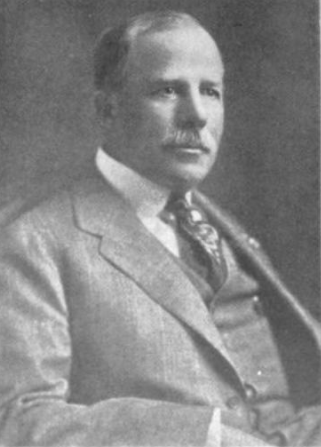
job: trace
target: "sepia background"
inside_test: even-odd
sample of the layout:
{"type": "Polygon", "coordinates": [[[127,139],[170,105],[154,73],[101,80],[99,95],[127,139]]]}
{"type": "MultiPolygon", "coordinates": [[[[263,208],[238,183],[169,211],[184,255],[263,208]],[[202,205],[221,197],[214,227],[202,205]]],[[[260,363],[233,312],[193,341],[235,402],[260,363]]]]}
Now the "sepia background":
{"type": "Polygon", "coordinates": [[[259,238],[290,287],[314,313],[320,315],[319,172],[319,67],[318,0],[61,0],[0,0],[0,205],[10,204],[14,200],[66,184],[72,176],[77,175],[94,152],[98,142],[92,97],[91,51],[95,40],[104,27],[113,25],[125,17],[145,11],[172,8],[186,11],[194,15],[212,31],[221,49],[226,67],[226,125],[218,163],[203,189],[238,217],[252,234],[259,238]]]}

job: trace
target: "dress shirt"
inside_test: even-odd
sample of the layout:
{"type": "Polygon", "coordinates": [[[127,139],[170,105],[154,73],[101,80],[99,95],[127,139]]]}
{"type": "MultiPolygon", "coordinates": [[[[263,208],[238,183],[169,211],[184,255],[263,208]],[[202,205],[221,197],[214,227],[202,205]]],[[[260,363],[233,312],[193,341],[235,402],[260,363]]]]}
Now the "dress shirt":
{"type": "MultiPolygon", "coordinates": [[[[170,193],[168,189],[160,186],[143,177],[128,167],[114,159],[100,148],[99,148],[96,155],[96,166],[102,175],[127,202],[135,212],[138,217],[145,227],[173,254],[178,257],[179,255],[179,248],[177,238],[173,228],[160,219],[159,215],[163,210],[168,200],[170,193]]],[[[187,199],[190,200],[190,193],[187,193],[187,199]]]]}

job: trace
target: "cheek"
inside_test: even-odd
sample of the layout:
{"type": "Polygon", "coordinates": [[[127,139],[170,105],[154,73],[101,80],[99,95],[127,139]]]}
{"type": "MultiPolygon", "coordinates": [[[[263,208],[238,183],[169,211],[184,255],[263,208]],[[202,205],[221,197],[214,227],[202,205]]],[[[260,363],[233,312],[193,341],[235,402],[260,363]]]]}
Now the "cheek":
{"type": "Polygon", "coordinates": [[[147,99],[130,98],[123,103],[122,112],[122,118],[123,128],[129,138],[138,139],[136,138],[154,139],[163,138],[169,130],[173,127],[175,120],[175,113],[172,107],[166,106],[147,99]]]}
{"type": "Polygon", "coordinates": [[[211,133],[219,136],[222,134],[224,123],[224,110],[222,107],[218,107],[212,114],[208,124],[210,129],[211,133]]]}
{"type": "Polygon", "coordinates": [[[175,126],[175,113],[172,107],[156,104],[154,104],[146,108],[145,120],[146,126],[148,129],[148,133],[150,134],[152,133],[157,139],[157,136],[163,138],[170,133],[175,126]]]}

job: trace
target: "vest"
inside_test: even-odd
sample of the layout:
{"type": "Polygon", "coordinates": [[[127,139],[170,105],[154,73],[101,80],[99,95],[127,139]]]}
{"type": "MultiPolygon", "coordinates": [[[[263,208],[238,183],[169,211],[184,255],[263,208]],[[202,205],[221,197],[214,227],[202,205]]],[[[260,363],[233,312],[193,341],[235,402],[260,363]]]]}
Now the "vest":
{"type": "MultiPolygon", "coordinates": [[[[276,430],[295,415],[295,407],[290,398],[290,390],[287,373],[284,367],[281,352],[279,352],[279,344],[265,309],[263,301],[260,297],[260,287],[257,281],[252,277],[240,266],[227,243],[223,240],[223,252],[227,266],[227,275],[226,280],[222,287],[214,293],[212,287],[202,278],[188,267],[184,265],[184,269],[207,305],[213,321],[232,360],[240,379],[244,386],[244,394],[236,393],[226,403],[232,417],[228,416],[227,421],[246,431],[257,432],[277,444],[283,441],[275,435],[276,430]],[[233,413],[240,422],[233,422],[233,413]]],[[[222,390],[222,394],[228,394],[227,390],[222,390]]]]}

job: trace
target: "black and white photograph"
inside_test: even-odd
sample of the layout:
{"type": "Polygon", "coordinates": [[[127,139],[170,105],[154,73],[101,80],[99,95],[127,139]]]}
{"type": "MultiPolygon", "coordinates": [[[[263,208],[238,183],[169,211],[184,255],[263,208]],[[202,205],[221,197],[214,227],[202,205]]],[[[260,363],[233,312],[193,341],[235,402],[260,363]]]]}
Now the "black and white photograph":
{"type": "Polygon", "coordinates": [[[320,143],[320,0],[0,0],[0,447],[47,447],[321,447],[320,143]]]}

